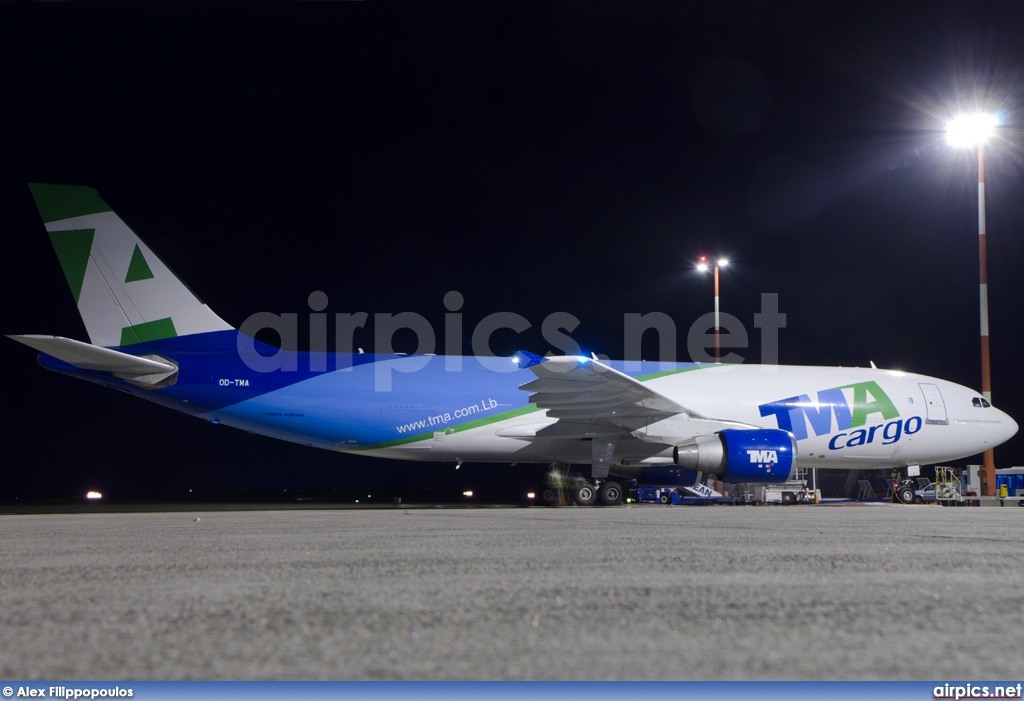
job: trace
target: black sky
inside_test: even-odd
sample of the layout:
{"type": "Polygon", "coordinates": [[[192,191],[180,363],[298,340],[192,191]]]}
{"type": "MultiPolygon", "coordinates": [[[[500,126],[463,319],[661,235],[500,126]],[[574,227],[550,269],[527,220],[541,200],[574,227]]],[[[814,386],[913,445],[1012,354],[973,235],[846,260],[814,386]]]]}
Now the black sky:
{"type": "MultiPolygon", "coordinates": [[[[745,357],[760,360],[752,322],[763,292],[776,292],[789,324],[781,333],[780,361],[789,364],[868,365],[911,370],[979,387],[975,161],[942,142],[942,120],[959,106],[999,109],[1005,124],[986,155],[994,403],[1024,421],[1024,384],[1019,371],[1024,217],[1021,136],[1024,6],[1017,2],[403,3],[367,2],[0,3],[4,150],[0,165],[5,254],[2,258],[3,333],[49,333],[87,339],[25,182],[90,184],[218,314],[237,326],[253,311],[304,312],[310,291],[327,292],[330,312],[419,312],[441,329],[445,292],[461,291],[466,329],[491,311],[517,311],[536,325],[522,336],[497,336],[494,351],[549,350],[537,330],[547,314],[569,311],[582,321],[572,336],[586,349],[621,358],[623,313],[665,311],[684,330],[712,305],[710,281],[691,271],[698,253],[727,254],[735,263],[723,277],[722,306],[746,325],[755,344],[745,357]]],[[[246,489],[387,488],[425,471],[423,481],[463,487],[509,468],[413,465],[327,454],[203,423],[120,394],[43,371],[24,346],[0,343],[7,410],[3,493],[78,493],[95,486],[116,492],[246,489]]],[[[997,449],[997,465],[1024,464],[1024,438],[997,449]]]]}

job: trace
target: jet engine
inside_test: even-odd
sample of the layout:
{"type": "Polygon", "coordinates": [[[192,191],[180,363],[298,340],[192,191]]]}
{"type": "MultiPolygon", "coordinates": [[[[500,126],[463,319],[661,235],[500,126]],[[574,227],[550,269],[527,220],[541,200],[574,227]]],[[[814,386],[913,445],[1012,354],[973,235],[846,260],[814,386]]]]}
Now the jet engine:
{"type": "Polygon", "coordinates": [[[735,483],[780,483],[791,479],[795,474],[796,446],[792,433],[778,429],[726,429],[711,435],[698,436],[673,448],[673,460],[676,465],[714,475],[725,481],[735,483]]]}

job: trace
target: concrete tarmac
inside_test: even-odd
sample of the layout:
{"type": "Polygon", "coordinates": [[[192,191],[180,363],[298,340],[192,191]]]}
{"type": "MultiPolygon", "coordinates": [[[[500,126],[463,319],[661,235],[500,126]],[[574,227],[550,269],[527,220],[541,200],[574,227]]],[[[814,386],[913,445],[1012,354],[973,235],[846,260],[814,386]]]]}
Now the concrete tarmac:
{"type": "Polygon", "coordinates": [[[1024,643],[1024,508],[952,508],[874,504],[862,506],[426,509],[33,515],[0,517],[0,677],[8,679],[340,679],[344,680],[713,679],[1000,679],[1020,681],[1024,643]]]}

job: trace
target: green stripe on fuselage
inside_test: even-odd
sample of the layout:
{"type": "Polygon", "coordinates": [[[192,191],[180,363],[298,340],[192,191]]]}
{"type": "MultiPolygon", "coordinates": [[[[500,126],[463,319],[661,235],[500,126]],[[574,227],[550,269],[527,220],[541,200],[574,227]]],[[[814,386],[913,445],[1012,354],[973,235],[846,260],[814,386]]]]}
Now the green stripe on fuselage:
{"type": "MultiPolygon", "coordinates": [[[[437,427],[448,435],[472,429],[510,419],[530,413],[544,410],[534,405],[530,404],[489,417],[481,418],[452,426],[437,427]]],[[[390,441],[377,444],[346,449],[347,452],[375,450],[400,446],[433,438],[435,430],[410,436],[406,436],[390,441]]],[[[710,365],[693,365],[680,368],[652,373],[634,378],[639,381],[645,381],[671,375],[714,367],[710,365]]]]}
{"type": "Polygon", "coordinates": [[[667,376],[714,367],[714,365],[692,365],[685,367],[651,373],[637,376],[632,379],[643,382],[667,376]]]}
{"type": "MultiPolygon", "coordinates": [[[[521,407],[500,413],[490,417],[481,418],[452,426],[437,427],[447,435],[464,431],[495,423],[541,410],[533,404],[521,407]]],[[[350,449],[354,451],[374,450],[393,447],[433,438],[435,431],[428,432],[404,437],[383,443],[366,446],[362,446],[350,449]]]]}

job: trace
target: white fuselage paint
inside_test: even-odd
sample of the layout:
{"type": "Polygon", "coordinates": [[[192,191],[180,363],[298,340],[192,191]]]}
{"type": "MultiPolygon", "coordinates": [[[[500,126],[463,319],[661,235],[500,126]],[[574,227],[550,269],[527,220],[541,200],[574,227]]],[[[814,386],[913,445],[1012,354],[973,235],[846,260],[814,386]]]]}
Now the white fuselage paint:
{"type": "MultiPolygon", "coordinates": [[[[942,462],[977,454],[1002,443],[1017,432],[1017,422],[997,408],[975,406],[979,393],[966,387],[927,376],[878,369],[740,365],[724,365],[648,380],[648,387],[706,417],[738,422],[765,428],[779,428],[775,415],[762,416],[759,407],[775,400],[802,395],[815,396],[817,391],[868,381],[877,382],[900,415],[886,420],[879,412],[869,413],[863,426],[843,430],[833,418],[829,431],[819,436],[809,424],[803,427],[806,437],[798,441],[797,466],[839,469],[889,467],[942,462]],[[930,422],[921,383],[937,386],[946,410],[945,423],[930,422]],[[850,435],[859,428],[864,434],[850,435]]],[[[590,442],[579,438],[558,440],[534,437],[535,432],[556,422],[540,410],[450,435],[435,435],[433,440],[360,452],[392,458],[424,460],[591,462],[590,442]]],[[[671,449],[633,439],[620,442],[615,455],[617,461],[652,463],[671,462],[671,449]]]]}

